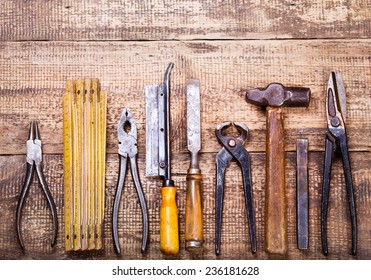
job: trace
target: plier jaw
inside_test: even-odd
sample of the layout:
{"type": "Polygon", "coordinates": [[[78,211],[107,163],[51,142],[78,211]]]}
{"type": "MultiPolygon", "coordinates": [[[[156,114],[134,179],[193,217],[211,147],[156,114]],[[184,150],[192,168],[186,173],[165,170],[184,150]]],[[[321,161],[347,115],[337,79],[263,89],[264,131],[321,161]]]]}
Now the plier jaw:
{"type": "Polygon", "coordinates": [[[136,124],[129,109],[124,107],[118,126],[118,135],[119,143],[118,148],[119,146],[118,152],[120,156],[132,158],[136,156],[137,152],[137,129],[136,124]]]}
{"type": "Polygon", "coordinates": [[[26,140],[27,161],[29,164],[33,165],[34,163],[37,164],[41,164],[42,160],[42,143],[39,136],[39,132],[38,125],[36,121],[31,121],[29,131],[29,136],[27,142],[26,140]]]}

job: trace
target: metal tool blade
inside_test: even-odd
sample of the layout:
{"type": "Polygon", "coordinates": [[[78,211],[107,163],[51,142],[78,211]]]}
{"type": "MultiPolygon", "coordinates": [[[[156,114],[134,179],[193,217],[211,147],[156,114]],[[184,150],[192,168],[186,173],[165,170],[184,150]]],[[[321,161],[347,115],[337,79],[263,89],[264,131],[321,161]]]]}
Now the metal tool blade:
{"type": "Polygon", "coordinates": [[[163,177],[165,181],[171,179],[170,148],[170,139],[169,135],[170,131],[170,72],[174,64],[170,63],[166,70],[163,83],[159,85],[145,86],[146,102],[146,176],[159,176],[163,177]]]}
{"type": "Polygon", "coordinates": [[[199,80],[195,79],[188,79],[187,82],[187,140],[187,145],[188,149],[192,154],[196,154],[200,151],[201,147],[200,132],[200,84],[199,80]]]}
{"type": "Polygon", "coordinates": [[[158,135],[159,127],[159,120],[158,97],[158,93],[159,85],[151,85],[145,87],[146,105],[146,176],[159,176],[159,160],[158,162],[159,154],[159,133],[158,135]]]}
{"type": "Polygon", "coordinates": [[[334,71],[330,73],[329,81],[328,82],[328,86],[327,90],[331,87],[334,93],[335,93],[337,106],[341,113],[343,119],[345,123],[346,119],[346,96],[345,87],[343,81],[342,75],[339,71],[334,71]]]}

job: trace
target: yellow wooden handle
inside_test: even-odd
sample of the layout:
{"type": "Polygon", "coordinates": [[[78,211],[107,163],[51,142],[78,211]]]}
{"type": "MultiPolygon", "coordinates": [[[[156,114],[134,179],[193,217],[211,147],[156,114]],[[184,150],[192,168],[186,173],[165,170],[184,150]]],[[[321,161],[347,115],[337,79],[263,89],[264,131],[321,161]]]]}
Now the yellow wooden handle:
{"type": "Polygon", "coordinates": [[[178,219],[178,211],[176,203],[176,187],[161,187],[162,201],[160,212],[160,249],[163,254],[170,255],[174,255],[178,253],[179,249],[178,219]]]}
{"type": "Polygon", "coordinates": [[[196,250],[202,247],[203,239],[203,219],[202,214],[201,191],[201,186],[202,176],[199,168],[191,168],[188,170],[187,179],[186,206],[185,211],[185,232],[186,250],[196,250]]]}

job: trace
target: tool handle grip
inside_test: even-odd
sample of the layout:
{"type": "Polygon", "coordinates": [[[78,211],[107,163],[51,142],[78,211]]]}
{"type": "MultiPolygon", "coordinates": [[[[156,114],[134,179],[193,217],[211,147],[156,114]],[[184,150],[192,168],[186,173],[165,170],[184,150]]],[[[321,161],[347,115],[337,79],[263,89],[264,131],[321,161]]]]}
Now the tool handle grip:
{"type": "Polygon", "coordinates": [[[186,205],[185,210],[185,232],[186,250],[197,250],[202,247],[203,239],[203,219],[202,214],[201,191],[202,177],[200,169],[196,168],[189,168],[187,176],[186,205]]]}
{"type": "Polygon", "coordinates": [[[178,253],[179,249],[178,219],[178,211],[176,203],[176,187],[172,186],[161,187],[162,203],[160,209],[160,249],[163,254],[168,255],[174,255],[178,253]]]}
{"type": "Polygon", "coordinates": [[[285,165],[284,136],[283,115],[280,108],[268,106],[267,109],[267,135],[266,144],[267,154],[266,177],[266,199],[265,203],[266,219],[266,225],[265,232],[266,236],[265,241],[265,250],[270,253],[279,254],[285,254],[287,249],[286,214],[285,176],[285,165]]]}

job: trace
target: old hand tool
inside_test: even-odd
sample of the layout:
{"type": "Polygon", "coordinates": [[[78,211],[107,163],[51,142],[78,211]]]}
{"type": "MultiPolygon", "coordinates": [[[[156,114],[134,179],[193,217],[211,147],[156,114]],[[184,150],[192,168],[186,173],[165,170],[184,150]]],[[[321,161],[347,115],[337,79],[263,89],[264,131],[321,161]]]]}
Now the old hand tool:
{"type": "Polygon", "coordinates": [[[47,184],[43,173],[42,164],[42,143],[39,134],[38,125],[36,121],[31,121],[29,131],[29,137],[26,143],[27,153],[27,169],[26,174],[25,181],[22,188],[20,196],[18,201],[16,213],[16,226],[18,238],[21,247],[24,249],[24,243],[22,238],[21,229],[21,223],[22,209],[31,184],[35,167],[38,178],[47,201],[51,211],[53,226],[53,231],[51,243],[52,248],[55,245],[57,236],[58,228],[58,223],[56,207],[53,199],[47,184]]]}
{"type": "Polygon", "coordinates": [[[159,85],[145,86],[146,98],[146,176],[159,176],[163,178],[163,182],[161,190],[162,202],[160,209],[160,249],[163,254],[177,254],[179,250],[178,219],[178,211],[176,203],[176,188],[171,177],[170,144],[170,73],[174,64],[170,63],[166,70],[163,83],[159,85]]]}
{"type": "Polygon", "coordinates": [[[101,91],[98,78],[70,81],[66,82],[66,91],[63,97],[63,123],[64,157],[64,201],[65,251],[90,250],[99,250],[103,248],[103,228],[105,204],[105,183],[106,127],[107,95],[101,91]]]}
{"type": "Polygon", "coordinates": [[[309,209],[308,182],[308,139],[297,139],[296,151],[297,155],[297,166],[296,177],[297,199],[297,242],[298,248],[303,250],[308,249],[309,235],[309,209]]]}
{"type": "Polygon", "coordinates": [[[356,236],[357,232],[356,227],[356,213],[351,171],[347,140],[347,136],[345,128],[346,106],[346,98],[345,89],[341,73],[337,72],[331,72],[327,86],[326,99],[327,128],[326,139],[324,173],[322,195],[321,227],[322,239],[322,246],[323,254],[328,256],[327,235],[327,214],[329,195],[330,179],[331,175],[332,159],[335,151],[339,151],[342,159],[350,214],[352,233],[352,246],[351,251],[354,256],[356,253],[356,236]]]}
{"type": "Polygon", "coordinates": [[[248,133],[248,129],[244,124],[227,122],[217,126],[216,135],[219,141],[224,146],[218,153],[216,157],[217,188],[216,193],[216,230],[215,228],[216,236],[216,254],[220,253],[221,228],[222,220],[223,201],[224,191],[224,183],[226,167],[228,166],[232,159],[235,159],[242,171],[245,200],[247,216],[249,225],[249,229],[251,248],[252,253],[256,253],[256,235],[252,187],[251,176],[251,162],[249,154],[244,148],[244,144],[247,139],[248,133]],[[239,137],[235,137],[223,135],[223,130],[231,126],[232,125],[239,131],[240,135],[239,137]]]}
{"type": "Polygon", "coordinates": [[[187,139],[188,149],[191,154],[191,162],[188,170],[187,177],[186,204],[185,213],[185,243],[186,249],[195,251],[202,247],[203,239],[203,221],[202,214],[201,189],[202,177],[198,162],[198,154],[201,148],[200,129],[200,84],[199,80],[193,79],[187,79],[187,139]]]}
{"type": "Polygon", "coordinates": [[[310,98],[310,89],[301,87],[285,87],[281,84],[274,83],[263,89],[253,89],[247,90],[246,97],[247,102],[266,107],[266,127],[267,131],[266,138],[266,151],[267,155],[266,172],[265,220],[266,218],[265,237],[265,250],[270,253],[285,254],[287,249],[286,222],[285,174],[284,147],[284,131],[282,107],[286,106],[295,107],[308,107],[310,98]]]}
{"type": "Polygon", "coordinates": [[[119,177],[114,201],[112,221],[113,239],[116,252],[120,254],[121,252],[118,235],[118,213],[121,196],[125,180],[127,166],[127,162],[130,161],[131,172],[139,200],[142,212],[142,224],[143,230],[141,252],[144,253],[146,248],[148,237],[148,213],[145,199],[138,174],[137,161],[137,131],[136,124],[129,109],[125,108],[122,113],[118,126],[118,137],[119,141],[118,150],[120,162],[119,177]]]}

